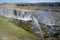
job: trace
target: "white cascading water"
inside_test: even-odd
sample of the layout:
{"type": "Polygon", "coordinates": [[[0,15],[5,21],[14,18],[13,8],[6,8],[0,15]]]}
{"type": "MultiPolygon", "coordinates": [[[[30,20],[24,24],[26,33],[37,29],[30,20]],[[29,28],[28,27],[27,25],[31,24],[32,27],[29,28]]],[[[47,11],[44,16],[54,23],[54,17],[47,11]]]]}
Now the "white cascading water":
{"type": "Polygon", "coordinates": [[[45,24],[45,25],[54,26],[55,25],[55,21],[51,13],[51,12],[42,11],[38,11],[38,13],[37,18],[39,22],[45,24]]]}
{"type": "MultiPolygon", "coordinates": [[[[17,15],[14,15],[14,12],[8,14],[8,12],[10,12],[10,10],[5,8],[0,8],[0,15],[5,16],[10,18],[15,18],[16,19],[16,18],[20,20],[25,20],[26,22],[27,20],[32,20],[30,16],[33,14],[30,15],[30,13],[26,13],[22,11],[20,14],[19,11],[17,10],[17,13],[16,13],[17,15]]],[[[54,18],[50,14],[49,12],[46,12],[46,11],[40,11],[41,10],[37,11],[37,13],[35,13],[36,14],[36,16],[39,22],[43,23],[43,24],[45,24],[45,25],[50,25],[51,26],[55,25],[55,21],[54,18]],[[38,13],[38,14],[37,14],[38,13]]],[[[14,11],[13,9],[12,11],[14,11]]]]}
{"type": "Polygon", "coordinates": [[[32,21],[35,28],[36,28],[35,31],[36,31],[36,33],[40,34],[43,39],[43,33],[39,23],[36,17],[34,17],[34,16],[32,17],[32,21]],[[38,29],[36,30],[36,29],[38,29]]]}
{"type": "Polygon", "coordinates": [[[32,20],[31,17],[31,15],[27,13],[22,12],[21,14],[20,12],[20,17],[18,13],[17,19],[27,21],[32,20]]]}
{"type": "Polygon", "coordinates": [[[21,12],[17,10],[16,12],[16,16],[14,13],[14,10],[3,8],[1,8],[0,11],[0,15],[10,18],[14,18],[15,19],[27,21],[32,20],[31,18],[31,14],[25,13],[24,12],[18,13],[21,12]]]}

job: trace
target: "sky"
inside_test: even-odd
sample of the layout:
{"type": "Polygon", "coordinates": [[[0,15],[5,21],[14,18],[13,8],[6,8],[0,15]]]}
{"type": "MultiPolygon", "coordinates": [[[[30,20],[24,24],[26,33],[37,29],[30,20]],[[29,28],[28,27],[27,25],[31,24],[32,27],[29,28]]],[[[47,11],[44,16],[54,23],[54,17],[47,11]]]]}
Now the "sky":
{"type": "Polygon", "coordinates": [[[39,2],[60,2],[60,0],[0,0],[0,4],[2,2],[25,2],[23,3],[28,2],[34,3],[39,2]]]}

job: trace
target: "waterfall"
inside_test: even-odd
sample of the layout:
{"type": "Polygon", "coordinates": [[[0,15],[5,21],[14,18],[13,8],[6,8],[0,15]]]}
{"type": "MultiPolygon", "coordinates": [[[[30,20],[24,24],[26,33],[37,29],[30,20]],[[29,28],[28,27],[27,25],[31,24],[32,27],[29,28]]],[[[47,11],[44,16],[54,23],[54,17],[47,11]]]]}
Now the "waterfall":
{"type": "Polygon", "coordinates": [[[14,12],[15,17],[16,15],[16,19],[26,21],[32,20],[31,16],[32,15],[28,13],[23,11],[16,11],[17,12],[14,12]]]}
{"type": "Polygon", "coordinates": [[[4,16],[5,13],[4,8],[0,8],[0,15],[4,16]]]}
{"type": "Polygon", "coordinates": [[[31,15],[28,13],[24,13],[23,15],[23,19],[21,20],[27,21],[32,20],[31,15]]]}
{"type": "Polygon", "coordinates": [[[46,25],[52,26],[56,25],[55,22],[54,18],[51,13],[51,12],[39,11],[38,12],[37,19],[38,19],[40,23],[42,23],[46,25]]]}
{"type": "Polygon", "coordinates": [[[34,25],[37,30],[36,29],[36,33],[39,33],[43,39],[43,35],[42,30],[37,19],[35,19],[37,18],[33,16],[32,19],[32,21],[34,25]]]}

